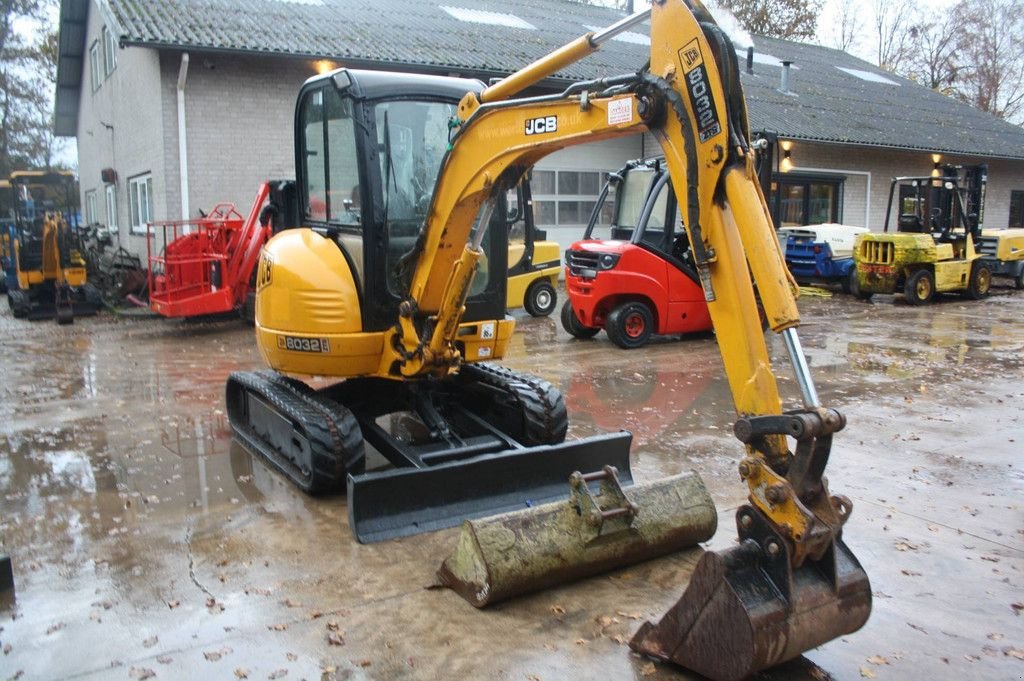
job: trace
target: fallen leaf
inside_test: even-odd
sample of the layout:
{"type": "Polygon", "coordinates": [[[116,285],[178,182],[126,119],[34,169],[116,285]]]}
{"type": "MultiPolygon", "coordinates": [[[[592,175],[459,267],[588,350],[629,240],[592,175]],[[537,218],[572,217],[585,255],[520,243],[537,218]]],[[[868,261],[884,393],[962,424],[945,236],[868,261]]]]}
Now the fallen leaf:
{"type": "Polygon", "coordinates": [[[234,671],[235,677],[239,679],[248,679],[249,670],[247,668],[237,667],[234,671]]]}
{"type": "Polygon", "coordinates": [[[868,667],[862,666],[859,671],[861,677],[871,679],[876,678],[876,674],[868,667]]]}
{"type": "Polygon", "coordinates": [[[144,681],[144,680],[153,678],[157,675],[152,669],[146,668],[131,667],[129,671],[129,677],[138,681],[144,681]]]}
{"type": "Polygon", "coordinates": [[[972,662],[977,661],[981,659],[979,656],[977,656],[969,654],[966,654],[963,656],[967,661],[972,662]]]}
{"type": "Polygon", "coordinates": [[[172,600],[167,602],[167,604],[170,609],[174,609],[180,606],[180,600],[172,600]]]}
{"type": "Polygon", "coordinates": [[[302,607],[302,603],[293,601],[289,598],[282,601],[282,604],[290,608],[297,608],[302,607]]]}
{"type": "Polygon", "coordinates": [[[622,611],[617,611],[617,615],[627,618],[631,620],[639,620],[642,616],[638,613],[629,613],[622,611]]]}
{"type": "Polygon", "coordinates": [[[372,664],[371,660],[367,659],[363,659],[355,662],[356,665],[363,668],[370,667],[372,664]]]}
{"type": "Polygon", "coordinates": [[[560,605],[553,605],[550,609],[553,614],[558,615],[563,615],[566,613],[566,609],[560,605]]]}
{"type": "Polygon", "coordinates": [[[283,631],[288,629],[288,625],[284,623],[275,623],[277,624],[268,625],[267,628],[274,631],[283,631]]]}
{"type": "Polygon", "coordinates": [[[588,642],[583,638],[579,638],[575,640],[575,644],[578,645],[584,645],[588,642]]]}
{"type": "Polygon", "coordinates": [[[1000,633],[995,633],[995,632],[987,635],[987,639],[995,641],[1000,640],[1004,638],[1004,635],[1000,633]]]}
{"type": "Polygon", "coordinates": [[[1003,649],[1004,655],[1018,659],[1024,660],[1024,650],[1019,649],[1014,647],[1007,647],[1003,649]]]}
{"type": "Polygon", "coordinates": [[[12,650],[12,644],[8,643],[3,645],[3,653],[4,655],[8,655],[12,650]]]}
{"type": "Polygon", "coordinates": [[[288,675],[288,669],[278,669],[270,674],[268,677],[271,681],[282,678],[288,675]]]}
{"type": "Polygon", "coordinates": [[[333,631],[328,634],[327,638],[328,644],[336,646],[341,646],[345,644],[344,638],[341,632],[333,631]]]}
{"type": "Polygon", "coordinates": [[[154,646],[158,643],[158,636],[154,635],[142,641],[142,645],[146,648],[150,648],[154,646]]]}
{"type": "Polygon", "coordinates": [[[309,618],[312,619],[317,619],[322,617],[323,616],[323,612],[319,610],[314,610],[309,612],[309,618]]]}
{"type": "Polygon", "coordinates": [[[888,659],[882,656],[875,655],[866,659],[868,662],[874,665],[888,665],[889,663],[888,659]]]}
{"type": "Polygon", "coordinates": [[[328,630],[335,631],[339,630],[339,623],[335,620],[330,620],[326,623],[326,627],[328,630]]]}
{"type": "Polygon", "coordinates": [[[1015,615],[1019,616],[1024,609],[1024,603],[1011,603],[1010,606],[1014,612],[1015,615]]]}
{"type": "Polygon", "coordinates": [[[47,628],[46,632],[47,636],[60,630],[65,626],[63,622],[58,622],[52,625],[47,628]]]}
{"type": "Polygon", "coordinates": [[[650,676],[656,672],[656,665],[652,662],[647,662],[641,666],[640,670],[641,676],[650,676]]]}
{"type": "Polygon", "coordinates": [[[296,654],[289,652],[287,653],[286,654],[286,658],[290,661],[295,661],[299,658],[296,654]]]}
{"type": "Polygon", "coordinates": [[[161,655],[156,658],[158,663],[163,664],[170,664],[174,659],[169,656],[165,655],[161,655]]]}
{"type": "Polygon", "coordinates": [[[212,662],[219,661],[222,657],[222,653],[219,651],[208,651],[203,653],[205,659],[212,662]]]}

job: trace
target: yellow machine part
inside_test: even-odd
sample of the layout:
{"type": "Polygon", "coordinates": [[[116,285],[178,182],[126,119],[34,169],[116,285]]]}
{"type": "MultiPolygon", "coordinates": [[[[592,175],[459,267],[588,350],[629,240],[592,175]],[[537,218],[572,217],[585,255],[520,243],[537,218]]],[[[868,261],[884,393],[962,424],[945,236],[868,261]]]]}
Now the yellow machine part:
{"type": "Polygon", "coordinates": [[[997,247],[995,256],[998,260],[1005,261],[1015,261],[1024,260],[1024,228],[1012,228],[1014,229],[992,230],[983,230],[983,237],[993,237],[997,239],[997,247]]]}
{"type": "MultiPolygon", "coordinates": [[[[534,243],[534,248],[532,262],[537,263],[555,262],[560,263],[554,266],[509,277],[507,287],[507,309],[519,308],[523,306],[527,289],[537,280],[542,278],[547,279],[552,286],[557,286],[558,278],[561,270],[560,257],[560,247],[556,242],[543,241],[534,243]]],[[[520,243],[513,243],[509,245],[508,258],[510,265],[518,262],[522,259],[526,244],[520,243]]]]}
{"type": "MultiPolygon", "coordinates": [[[[268,365],[279,372],[296,374],[348,377],[378,375],[386,332],[363,332],[360,302],[355,278],[342,252],[331,240],[308,229],[291,229],[276,235],[264,246],[258,267],[256,302],[256,335],[261,354],[268,365]]],[[[514,328],[512,319],[485,322],[466,322],[459,326],[458,342],[468,362],[503,358],[514,328]]]]}
{"type": "Polygon", "coordinates": [[[969,283],[972,264],[978,256],[970,236],[965,236],[954,243],[937,243],[930,234],[905,233],[866,233],[857,236],[854,248],[854,256],[857,268],[858,282],[862,291],[876,293],[892,293],[898,291],[899,279],[923,265],[932,266],[934,273],[936,290],[940,292],[964,291],[969,283]]]}

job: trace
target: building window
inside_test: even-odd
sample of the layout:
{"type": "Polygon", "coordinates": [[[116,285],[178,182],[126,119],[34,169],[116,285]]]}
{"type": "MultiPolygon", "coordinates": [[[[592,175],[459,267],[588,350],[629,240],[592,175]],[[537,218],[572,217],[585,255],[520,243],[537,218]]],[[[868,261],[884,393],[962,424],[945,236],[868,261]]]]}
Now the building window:
{"type": "MultiPolygon", "coordinates": [[[[536,224],[541,227],[556,226],[580,227],[587,224],[602,188],[601,173],[596,171],[536,170],[532,174],[531,187],[534,200],[536,224]]],[[[602,209],[611,211],[614,202],[606,201],[602,209]]]]}
{"type": "Polygon", "coordinates": [[[97,199],[95,190],[89,190],[85,196],[86,214],[85,216],[87,224],[95,224],[97,221],[97,199]]]}
{"type": "Polygon", "coordinates": [[[100,62],[100,49],[98,41],[94,41],[90,48],[89,55],[91,82],[93,92],[99,88],[102,81],[101,77],[100,62]]]}
{"type": "Polygon", "coordinates": [[[844,177],[827,177],[797,176],[787,174],[783,176],[776,175],[772,182],[770,203],[776,225],[782,227],[813,225],[841,221],[842,196],[844,177]]]}
{"type": "Polygon", "coordinates": [[[152,177],[150,173],[129,180],[129,189],[131,232],[142,234],[147,233],[147,225],[152,219],[152,177]]]}
{"type": "Polygon", "coordinates": [[[1024,227],[1024,191],[1011,191],[1009,215],[1009,222],[1008,226],[1011,228],[1019,228],[1024,227]]]}
{"type": "Polygon", "coordinates": [[[110,75],[116,67],[116,44],[113,35],[105,25],[102,30],[102,36],[104,59],[104,73],[105,77],[110,75]]]}
{"type": "Polygon", "coordinates": [[[107,185],[105,189],[106,202],[107,224],[108,230],[113,233],[118,232],[118,216],[115,185],[107,185]]]}

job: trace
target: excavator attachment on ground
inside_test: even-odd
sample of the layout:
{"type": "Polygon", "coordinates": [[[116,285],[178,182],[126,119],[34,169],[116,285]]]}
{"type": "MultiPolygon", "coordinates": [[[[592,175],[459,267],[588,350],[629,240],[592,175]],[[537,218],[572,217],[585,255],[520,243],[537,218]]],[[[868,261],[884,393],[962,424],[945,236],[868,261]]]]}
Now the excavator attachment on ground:
{"type": "Polygon", "coordinates": [[[697,478],[687,477],[629,490],[630,478],[627,435],[564,443],[567,421],[562,395],[544,380],[489,364],[504,356],[515,322],[504,317],[508,193],[542,157],[567,146],[649,132],[661,145],[738,414],[735,433],[747,451],[738,469],[750,492],[739,517],[741,544],[727,552],[707,555],[678,605],[656,626],[644,627],[631,644],[635,650],[689,667],[719,680],[736,679],[799,655],[803,650],[861,627],[871,607],[867,577],[840,539],[852,503],[829,493],[824,476],[833,436],[846,425],[842,415],[820,404],[798,337],[797,286],[788,273],[757,178],[735,48],[699,0],[653,0],[651,8],[573,42],[487,88],[477,81],[343,69],[309,80],[300,92],[296,118],[296,162],[300,227],[276,234],[263,248],[256,279],[256,332],[260,352],[274,372],[233,374],[227,386],[228,414],[238,436],[306,491],[346,490],[356,537],[368,542],[469,520],[460,543],[467,550],[446,561],[441,576],[476,605],[640,560],[704,540],[715,530],[706,490],[697,478]],[[639,72],[575,83],[559,94],[523,97],[519,94],[649,18],[651,61],[639,72]],[[762,332],[761,304],[769,328],[784,340],[801,393],[802,407],[785,411],[762,332]],[[317,390],[287,374],[340,379],[317,390]],[[574,481],[560,504],[537,506],[568,480],[574,481]],[[527,509],[478,523],[472,518],[518,505],[527,509]],[[378,454],[397,468],[381,473],[367,463],[378,454]]]}

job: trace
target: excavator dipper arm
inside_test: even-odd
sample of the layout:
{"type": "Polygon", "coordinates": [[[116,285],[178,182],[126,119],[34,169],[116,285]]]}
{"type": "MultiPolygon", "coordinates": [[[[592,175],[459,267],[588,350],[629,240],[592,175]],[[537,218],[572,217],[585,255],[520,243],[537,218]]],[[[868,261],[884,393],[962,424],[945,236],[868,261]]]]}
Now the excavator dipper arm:
{"type": "Polygon", "coordinates": [[[699,0],[654,0],[651,7],[598,34],[589,34],[480,93],[467,95],[460,104],[453,140],[437,182],[408,297],[381,366],[399,366],[403,376],[447,373],[459,365],[455,334],[480,253],[478,246],[490,201],[545,155],[569,146],[649,131],[660,142],[682,210],[739,418],[735,431],[747,450],[739,472],[749,488],[749,503],[738,510],[740,545],[722,554],[707,553],[682,600],[658,625],[645,624],[631,644],[634,649],[681,664],[715,679],[738,679],[861,627],[870,611],[870,592],[865,574],[839,538],[852,506],[848,499],[829,495],[823,475],[833,435],[846,424],[840,413],[820,406],[797,335],[796,287],[785,266],[755,170],[734,48],[699,0]],[[578,84],[557,96],[514,99],[519,91],[598,48],[601,41],[649,17],[651,24],[650,66],[636,74],[578,84]],[[804,408],[784,413],[756,308],[759,297],[773,331],[782,335],[793,362],[804,408]],[[797,440],[796,452],[789,452],[787,435],[797,440]]]}

